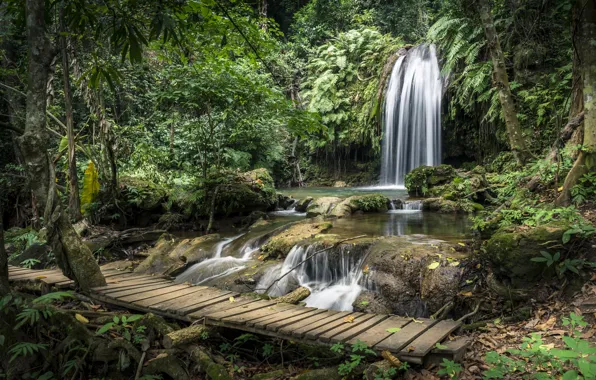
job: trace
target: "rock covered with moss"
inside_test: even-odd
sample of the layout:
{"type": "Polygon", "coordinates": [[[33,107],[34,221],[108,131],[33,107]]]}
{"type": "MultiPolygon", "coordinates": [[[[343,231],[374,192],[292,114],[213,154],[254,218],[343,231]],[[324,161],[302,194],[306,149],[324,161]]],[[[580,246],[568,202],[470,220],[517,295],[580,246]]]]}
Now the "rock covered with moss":
{"type": "Polygon", "coordinates": [[[535,262],[530,259],[541,256],[541,251],[547,251],[553,254],[561,249],[562,236],[570,227],[566,222],[552,222],[547,224],[535,227],[522,226],[501,228],[494,233],[491,238],[484,242],[480,256],[489,263],[494,274],[499,278],[507,278],[515,288],[539,280],[545,272],[546,266],[543,262],[535,262]]]}
{"type": "Polygon", "coordinates": [[[304,222],[296,223],[278,233],[269,240],[268,243],[261,247],[261,251],[270,257],[285,257],[295,245],[305,240],[325,232],[333,226],[330,222],[322,221],[306,221],[304,222]]]}
{"type": "Polygon", "coordinates": [[[446,199],[441,197],[435,198],[430,198],[422,200],[422,206],[423,210],[436,212],[441,213],[472,213],[483,210],[483,206],[479,204],[466,199],[455,201],[446,199]]]}
{"type": "Polygon", "coordinates": [[[313,200],[309,205],[306,210],[307,213],[307,217],[315,217],[321,215],[326,215],[332,211],[334,207],[335,207],[342,202],[342,199],[337,197],[323,197],[313,200]]]}
{"type": "Polygon", "coordinates": [[[437,166],[421,166],[410,171],[405,178],[405,185],[408,191],[409,195],[417,197],[426,196],[432,187],[446,184],[452,181],[456,176],[456,171],[452,166],[444,164],[437,166]]]}
{"type": "Polygon", "coordinates": [[[369,195],[355,196],[347,198],[337,205],[329,214],[329,215],[337,217],[343,217],[360,212],[364,213],[375,212],[386,212],[388,209],[388,205],[390,201],[386,196],[379,194],[367,194],[369,195]]]}

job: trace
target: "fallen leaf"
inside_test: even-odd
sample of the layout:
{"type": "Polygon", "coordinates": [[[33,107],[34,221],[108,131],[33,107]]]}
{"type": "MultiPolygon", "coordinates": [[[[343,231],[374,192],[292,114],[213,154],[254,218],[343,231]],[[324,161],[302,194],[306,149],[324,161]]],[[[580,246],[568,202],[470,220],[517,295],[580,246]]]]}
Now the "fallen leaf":
{"type": "Polygon", "coordinates": [[[542,345],[538,346],[543,349],[548,351],[549,350],[553,349],[555,346],[554,342],[549,344],[542,345]]]}
{"type": "Polygon", "coordinates": [[[557,320],[558,319],[554,316],[551,316],[545,323],[543,323],[536,325],[536,329],[538,329],[543,331],[551,329],[555,324],[557,320]]]}
{"type": "Polygon", "coordinates": [[[560,192],[563,190],[563,186],[562,186],[558,188],[557,191],[560,192]]]}
{"type": "Polygon", "coordinates": [[[466,292],[461,292],[460,295],[465,297],[469,297],[473,296],[473,293],[470,291],[466,292]]]}
{"type": "Polygon", "coordinates": [[[234,303],[235,301],[235,299],[232,295],[231,297],[230,295],[229,300],[230,303],[234,303]]]}
{"type": "Polygon", "coordinates": [[[412,322],[416,323],[420,323],[421,324],[425,322],[417,320],[414,318],[412,318],[412,322]]]}
{"type": "Polygon", "coordinates": [[[538,324],[539,320],[537,319],[532,319],[523,327],[526,329],[532,329],[538,324]]]}
{"type": "Polygon", "coordinates": [[[394,333],[399,331],[402,329],[400,328],[397,327],[393,328],[389,328],[385,330],[390,333],[394,333]]]}
{"type": "Polygon", "coordinates": [[[435,261],[436,262],[431,263],[427,268],[431,270],[433,270],[437,269],[440,265],[440,263],[435,261]]]}
{"type": "Polygon", "coordinates": [[[589,339],[593,337],[596,333],[596,329],[592,328],[593,329],[589,330],[582,334],[582,339],[589,339]]]}
{"type": "Polygon", "coordinates": [[[369,272],[369,266],[367,265],[365,265],[363,269],[363,273],[366,274],[370,273],[369,272]]]}
{"type": "Polygon", "coordinates": [[[451,262],[449,265],[453,267],[456,267],[460,265],[460,262],[458,261],[453,261],[455,262],[451,262]]]}
{"type": "Polygon", "coordinates": [[[352,323],[354,321],[355,317],[351,315],[348,316],[344,318],[344,322],[348,323],[352,323]]]}
{"type": "Polygon", "coordinates": [[[476,267],[476,269],[480,269],[481,268],[481,264],[477,264],[476,267]]]}
{"type": "Polygon", "coordinates": [[[261,256],[258,256],[258,260],[263,260],[263,255],[259,255],[261,256]]]}
{"type": "Polygon", "coordinates": [[[413,346],[409,346],[407,349],[408,353],[409,352],[415,351],[415,347],[413,346]]]}
{"type": "Polygon", "coordinates": [[[35,277],[35,279],[44,279],[48,277],[46,276],[39,276],[35,277]]]}
{"type": "Polygon", "coordinates": [[[76,319],[80,322],[85,324],[89,323],[89,320],[85,317],[80,314],[76,313],[75,316],[76,319]]]}
{"type": "Polygon", "coordinates": [[[465,247],[467,245],[465,243],[459,242],[458,241],[458,245],[465,247]]]}

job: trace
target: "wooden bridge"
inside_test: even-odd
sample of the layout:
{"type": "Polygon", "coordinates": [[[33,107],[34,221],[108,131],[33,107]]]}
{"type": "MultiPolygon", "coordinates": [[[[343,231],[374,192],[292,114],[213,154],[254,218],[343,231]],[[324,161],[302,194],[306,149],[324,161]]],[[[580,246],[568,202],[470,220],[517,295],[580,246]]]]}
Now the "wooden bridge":
{"type": "MultiPolygon", "coordinates": [[[[389,351],[401,360],[418,364],[437,363],[443,358],[460,361],[469,343],[469,339],[449,337],[460,327],[461,321],[412,318],[356,312],[343,312],[279,303],[274,300],[267,300],[209,287],[173,283],[168,277],[145,275],[111,269],[101,269],[107,281],[107,286],[95,288],[87,294],[98,301],[128,309],[158,314],[162,316],[189,322],[201,321],[207,325],[219,326],[296,341],[315,344],[353,343],[360,340],[376,351],[389,351]]],[[[74,287],[73,281],[64,276],[60,270],[35,270],[9,266],[9,279],[13,282],[38,282],[42,284],[42,291],[48,291],[52,288],[63,289],[74,287]]]]}

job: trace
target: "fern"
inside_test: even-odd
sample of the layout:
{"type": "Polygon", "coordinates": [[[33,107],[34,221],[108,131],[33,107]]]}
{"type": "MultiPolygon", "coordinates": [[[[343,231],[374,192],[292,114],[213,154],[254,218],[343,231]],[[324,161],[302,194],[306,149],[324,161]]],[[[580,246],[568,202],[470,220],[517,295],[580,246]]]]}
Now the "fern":
{"type": "Polygon", "coordinates": [[[70,291],[65,291],[61,292],[54,292],[48,293],[39,297],[34,300],[33,301],[34,304],[47,304],[58,301],[63,301],[65,297],[66,298],[72,298],[74,297],[72,292],[70,291]]]}
{"type": "Polygon", "coordinates": [[[46,344],[42,344],[26,342],[16,343],[16,344],[12,346],[8,353],[12,355],[8,363],[10,363],[19,357],[27,356],[31,356],[34,354],[47,349],[48,345],[46,344]]]}

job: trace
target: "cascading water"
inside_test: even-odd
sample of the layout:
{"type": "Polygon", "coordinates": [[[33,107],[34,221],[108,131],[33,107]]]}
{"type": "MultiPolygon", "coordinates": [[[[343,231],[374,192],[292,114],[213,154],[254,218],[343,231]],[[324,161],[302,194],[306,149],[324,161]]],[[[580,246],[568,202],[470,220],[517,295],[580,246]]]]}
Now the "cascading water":
{"type": "MultiPolygon", "coordinates": [[[[362,267],[364,255],[351,254],[348,247],[341,246],[336,252],[321,252],[305,262],[272,286],[268,294],[274,296],[280,296],[289,292],[297,283],[301,286],[307,287],[311,292],[310,296],[304,300],[307,306],[312,307],[345,311],[352,311],[352,305],[362,290],[361,282],[363,275],[362,267]]],[[[262,292],[270,286],[277,279],[305,260],[308,256],[316,251],[317,246],[294,246],[286,258],[283,264],[277,265],[267,272],[259,282],[257,288],[262,292]]]]}
{"type": "Polygon", "coordinates": [[[405,176],[408,172],[417,167],[423,165],[435,166],[440,164],[441,158],[441,113],[442,80],[434,45],[420,45],[410,50],[406,55],[399,57],[393,68],[385,96],[384,110],[383,114],[384,134],[382,148],[382,158],[380,182],[382,186],[394,186],[403,187],[405,176]]]}
{"type": "Polygon", "coordinates": [[[403,210],[417,211],[421,211],[423,206],[422,201],[418,200],[414,201],[406,201],[402,203],[403,210]]]}

